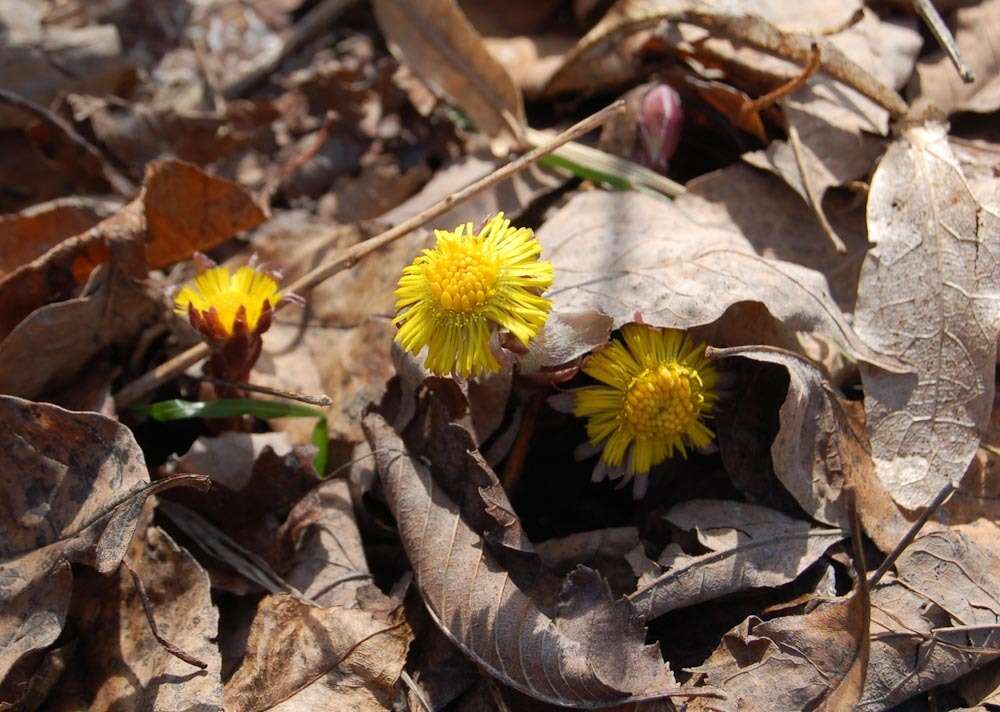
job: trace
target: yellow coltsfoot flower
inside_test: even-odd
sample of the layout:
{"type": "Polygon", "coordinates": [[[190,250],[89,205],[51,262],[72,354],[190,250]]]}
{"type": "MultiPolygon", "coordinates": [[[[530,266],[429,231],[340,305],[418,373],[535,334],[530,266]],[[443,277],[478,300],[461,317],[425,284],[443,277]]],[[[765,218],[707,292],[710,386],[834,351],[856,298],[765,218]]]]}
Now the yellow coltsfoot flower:
{"type": "Polygon", "coordinates": [[[629,324],[621,329],[622,340],[616,339],[589,358],[583,366],[583,371],[604,384],[584,387],[575,391],[575,415],[587,418],[587,434],[591,445],[602,453],[594,472],[594,481],[601,481],[605,476],[635,478],[634,492],[637,499],[645,494],[650,469],[679,452],[686,457],[686,446],[706,447],[714,436],[702,421],[711,414],[716,401],[717,372],[705,356],[705,345],[692,343],[682,331],[655,328],[642,324],[629,324]]]}
{"type": "Polygon", "coordinates": [[[188,316],[193,326],[209,339],[219,341],[232,336],[236,331],[243,330],[252,333],[262,333],[269,328],[271,312],[282,298],[277,281],[270,276],[250,266],[241,267],[233,274],[226,266],[216,266],[206,270],[182,288],[175,297],[175,311],[179,314],[188,316]]]}
{"type": "Polygon", "coordinates": [[[498,213],[475,235],[471,222],[459,226],[453,231],[435,230],[436,244],[432,249],[426,249],[404,270],[395,293],[397,314],[393,322],[399,329],[395,339],[404,349],[415,355],[427,346],[426,368],[436,374],[469,377],[500,370],[500,364],[491,345],[493,334],[499,329],[506,329],[525,347],[536,336],[548,318],[551,303],[540,295],[553,283],[552,263],[540,260],[541,247],[530,228],[513,228],[502,213],[498,213]]]}
{"type": "MultiPolygon", "coordinates": [[[[283,298],[276,279],[251,266],[243,266],[233,273],[225,266],[214,266],[202,272],[178,292],[175,298],[175,312],[186,315],[213,351],[205,367],[206,374],[228,381],[241,382],[248,380],[250,372],[260,355],[262,347],[262,335],[270,327],[273,310],[283,298]]],[[[224,397],[234,396],[227,392],[224,397]]]]}

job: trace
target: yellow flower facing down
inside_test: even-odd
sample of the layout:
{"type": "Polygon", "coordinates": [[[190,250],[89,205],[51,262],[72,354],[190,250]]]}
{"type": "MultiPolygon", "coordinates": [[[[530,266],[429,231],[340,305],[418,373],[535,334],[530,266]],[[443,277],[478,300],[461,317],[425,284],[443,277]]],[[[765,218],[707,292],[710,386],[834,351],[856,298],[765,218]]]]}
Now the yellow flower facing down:
{"type": "Polygon", "coordinates": [[[426,249],[404,270],[395,293],[397,314],[393,322],[399,329],[395,339],[404,349],[415,355],[427,346],[426,368],[437,375],[455,374],[466,377],[497,371],[501,368],[491,346],[492,335],[499,328],[507,330],[525,346],[536,336],[548,318],[551,302],[539,295],[553,283],[552,263],[540,260],[541,247],[530,228],[513,228],[502,213],[498,213],[475,235],[471,223],[459,226],[453,231],[435,230],[436,244],[432,249],[426,249]]]}
{"type": "Polygon", "coordinates": [[[244,308],[247,332],[265,331],[267,326],[262,323],[262,315],[267,314],[279,303],[282,297],[275,279],[249,266],[240,267],[234,274],[225,266],[217,266],[204,271],[180,290],[175,298],[175,309],[178,314],[191,316],[193,325],[204,333],[208,327],[213,337],[220,339],[232,336],[238,313],[244,308]]]}
{"type": "MultiPolygon", "coordinates": [[[[595,470],[595,478],[643,475],[678,451],[686,457],[686,446],[705,447],[713,440],[713,434],[702,421],[711,414],[716,400],[717,373],[706,357],[704,344],[693,344],[682,331],[657,329],[643,324],[628,324],[621,330],[622,340],[616,339],[589,358],[582,370],[605,385],[585,386],[575,392],[575,415],[587,418],[587,435],[591,444],[601,448],[601,458],[595,470]]],[[[636,496],[642,496],[648,483],[643,476],[636,481],[636,496]]]]}

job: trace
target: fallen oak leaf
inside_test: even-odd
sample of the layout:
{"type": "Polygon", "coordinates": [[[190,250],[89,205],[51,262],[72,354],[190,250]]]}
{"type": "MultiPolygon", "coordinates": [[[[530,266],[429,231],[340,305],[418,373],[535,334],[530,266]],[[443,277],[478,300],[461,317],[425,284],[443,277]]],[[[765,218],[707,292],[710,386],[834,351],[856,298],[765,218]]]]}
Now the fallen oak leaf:
{"type": "Polygon", "coordinates": [[[655,646],[644,645],[644,632],[627,601],[612,602],[606,585],[593,571],[580,567],[569,576],[555,617],[542,610],[512,582],[508,573],[502,569],[481,536],[465,524],[458,507],[433,480],[429,470],[408,453],[403,443],[381,416],[371,413],[363,419],[389,505],[395,515],[403,544],[414,569],[415,581],[428,610],[444,633],[493,677],[538,700],[564,706],[592,709],[628,702],[672,696],[713,695],[714,690],[678,688],[655,646]]]}

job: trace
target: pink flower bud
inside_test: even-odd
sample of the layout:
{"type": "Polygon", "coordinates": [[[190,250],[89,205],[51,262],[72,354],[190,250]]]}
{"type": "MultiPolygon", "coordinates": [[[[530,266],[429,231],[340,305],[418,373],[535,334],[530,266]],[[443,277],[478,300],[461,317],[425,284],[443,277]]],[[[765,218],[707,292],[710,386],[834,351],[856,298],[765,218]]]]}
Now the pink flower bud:
{"type": "Polygon", "coordinates": [[[636,148],[636,160],[656,170],[665,171],[679,144],[684,120],[680,96],[671,86],[661,83],[654,86],[646,93],[642,100],[639,119],[639,143],[636,148]]]}

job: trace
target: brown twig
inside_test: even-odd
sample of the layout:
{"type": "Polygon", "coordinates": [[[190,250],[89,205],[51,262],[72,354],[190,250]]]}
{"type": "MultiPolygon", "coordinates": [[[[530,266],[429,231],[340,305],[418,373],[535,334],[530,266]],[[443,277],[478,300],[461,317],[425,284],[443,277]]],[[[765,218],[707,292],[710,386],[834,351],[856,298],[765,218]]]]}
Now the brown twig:
{"type": "MultiPolygon", "coordinates": [[[[340,251],[329,260],[303,275],[286,287],[285,291],[302,294],[336,274],[351,267],[363,258],[377,251],[488,188],[509,178],[558,148],[598,127],[625,108],[624,102],[619,100],[579,122],[543,145],[539,146],[488,175],[447,196],[439,202],[375,237],[340,251]]],[[[157,367],[126,386],[114,398],[119,409],[128,407],[156,388],[175,377],[210,354],[208,346],[202,342],[157,367]]],[[[276,308],[281,309],[287,302],[282,300],[276,308]]]]}
{"type": "Polygon", "coordinates": [[[964,60],[953,36],[938,12],[930,0],[913,0],[913,6],[918,15],[922,18],[936,40],[945,52],[956,69],[963,82],[968,84],[976,81],[974,73],[964,60]]]}
{"type": "Polygon", "coordinates": [[[788,129],[789,141],[808,201],[824,232],[832,243],[836,251],[842,255],[847,253],[847,247],[830,224],[822,208],[821,197],[813,185],[807,169],[805,155],[797,128],[791,124],[788,129]]]}
{"type": "Polygon", "coordinates": [[[130,573],[145,613],[151,633],[164,649],[177,658],[191,665],[203,670],[207,668],[208,664],[182,650],[165,639],[159,632],[154,616],[152,606],[141,579],[137,573],[129,564],[127,560],[123,558],[120,564],[130,573]]]}
{"type": "Polygon", "coordinates": [[[817,43],[812,43],[810,50],[810,55],[807,63],[800,74],[773,90],[744,105],[740,108],[741,118],[752,113],[757,113],[771,106],[780,99],[803,87],[821,65],[821,54],[817,43]]]}
{"type": "Polygon", "coordinates": [[[949,482],[939,492],[927,506],[911,527],[874,573],[869,578],[869,586],[872,590],[898,558],[914,539],[929,519],[957,488],[949,482]]]}
{"type": "Polygon", "coordinates": [[[286,391],[255,384],[225,380],[205,375],[197,375],[196,379],[205,382],[229,388],[265,394],[322,407],[327,407],[333,404],[333,400],[325,395],[314,396],[286,391]]]}

